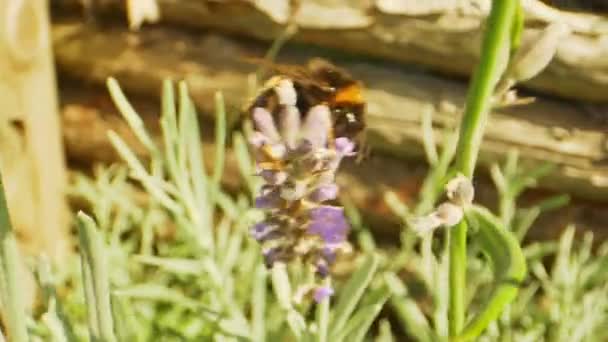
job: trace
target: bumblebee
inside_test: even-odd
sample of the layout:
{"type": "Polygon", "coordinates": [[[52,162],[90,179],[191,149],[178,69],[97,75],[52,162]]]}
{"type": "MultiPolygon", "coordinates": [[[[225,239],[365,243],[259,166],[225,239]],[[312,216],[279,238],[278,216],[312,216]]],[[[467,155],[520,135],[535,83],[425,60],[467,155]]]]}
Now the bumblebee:
{"type": "Polygon", "coordinates": [[[276,86],[283,80],[287,79],[292,82],[296,95],[296,104],[303,121],[305,116],[313,106],[322,104],[327,105],[330,110],[332,119],[332,137],[346,137],[357,142],[358,147],[361,148],[362,134],[365,128],[365,103],[363,99],[363,86],[346,71],[321,58],[313,58],[305,66],[272,64],[264,65],[278,74],[269,79],[253,98],[245,105],[244,112],[251,117],[253,109],[257,107],[262,107],[268,110],[276,120],[280,112],[280,100],[275,90],[276,86]]]}

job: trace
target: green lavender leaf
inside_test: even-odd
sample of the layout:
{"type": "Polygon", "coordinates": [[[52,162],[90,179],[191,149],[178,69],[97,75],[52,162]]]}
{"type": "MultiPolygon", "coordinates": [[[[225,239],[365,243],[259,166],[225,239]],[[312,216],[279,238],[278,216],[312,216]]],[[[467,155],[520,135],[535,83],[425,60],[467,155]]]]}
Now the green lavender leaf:
{"type": "Polygon", "coordinates": [[[113,323],[110,296],[110,287],[106,260],[102,238],[99,233],[96,225],[92,218],[80,211],[77,215],[79,227],[80,250],[82,263],[83,275],[83,280],[85,283],[85,293],[89,315],[91,337],[94,341],[112,342],[116,340],[113,328],[113,323]]]}
{"type": "Polygon", "coordinates": [[[330,336],[335,336],[342,330],[347,322],[374,276],[379,263],[379,257],[373,253],[372,255],[368,256],[359,269],[353,274],[345,285],[341,290],[335,310],[332,315],[330,332],[330,336]]]}
{"type": "Polygon", "coordinates": [[[475,238],[481,249],[489,258],[492,263],[495,275],[495,286],[486,302],[480,311],[465,327],[463,331],[458,337],[457,341],[469,341],[474,339],[492,322],[498,318],[504,308],[515,299],[520,285],[527,273],[526,261],[518,241],[512,232],[505,229],[498,218],[483,207],[473,206],[466,213],[468,223],[477,230],[475,238]]]}

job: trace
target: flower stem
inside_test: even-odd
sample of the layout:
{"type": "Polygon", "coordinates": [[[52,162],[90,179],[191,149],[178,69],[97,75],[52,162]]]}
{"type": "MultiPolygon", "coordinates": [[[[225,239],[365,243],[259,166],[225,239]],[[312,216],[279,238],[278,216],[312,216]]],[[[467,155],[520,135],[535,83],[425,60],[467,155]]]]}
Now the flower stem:
{"type": "MultiPolygon", "coordinates": [[[[480,57],[480,62],[473,76],[467,97],[464,115],[462,119],[455,163],[455,171],[467,177],[472,178],[491,103],[493,91],[499,79],[507,64],[510,49],[511,33],[518,4],[517,0],[492,1],[492,8],[488,20],[480,57]]],[[[450,269],[449,280],[450,284],[449,319],[449,330],[451,336],[455,336],[463,329],[465,314],[466,260],[466,247],[467,225],[465,221],[461,221],[450,233],[450,269]]]]}

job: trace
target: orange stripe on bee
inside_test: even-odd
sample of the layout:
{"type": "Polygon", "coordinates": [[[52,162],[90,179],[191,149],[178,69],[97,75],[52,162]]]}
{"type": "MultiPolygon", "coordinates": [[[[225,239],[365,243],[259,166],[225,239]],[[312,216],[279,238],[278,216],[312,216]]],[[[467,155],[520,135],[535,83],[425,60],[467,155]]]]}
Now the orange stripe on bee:
{"type": "Polygon", "coordinates": [[[346,87],[340,88],[335,93],[333,100],[334,103],[340,103],[344,102],[351,103],[359,103],[363,102],[363,98],[361,88],[358,84],[353,84],[346,87]]]}

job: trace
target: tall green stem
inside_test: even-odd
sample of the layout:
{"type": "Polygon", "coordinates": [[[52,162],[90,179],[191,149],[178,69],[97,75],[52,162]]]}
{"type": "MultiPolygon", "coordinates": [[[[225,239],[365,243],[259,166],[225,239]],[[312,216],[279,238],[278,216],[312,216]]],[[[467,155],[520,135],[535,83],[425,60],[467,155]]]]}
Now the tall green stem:
{"type": "MultiPolygon", "coordinates": [[[[465,112],[461,123],[460,134],[456,152],[455,171],[461,173],[467,177],[472,178],[490,107],[492,94],[499,79],[507,64],[510,47],[511,33],[517,6],[517,0],[494,0],[492,4],[491,12],[488,20],[480,58],[480,62],[473,76],[467,97],[465,112]]],[[[450,284],[449,323],[450,336],[456,336],[463,328],[465,316],[466,261],[467,257],[466,250],[467,224],[463,219],[450,233],[450,269],[449,280],[450,284]]]]}

